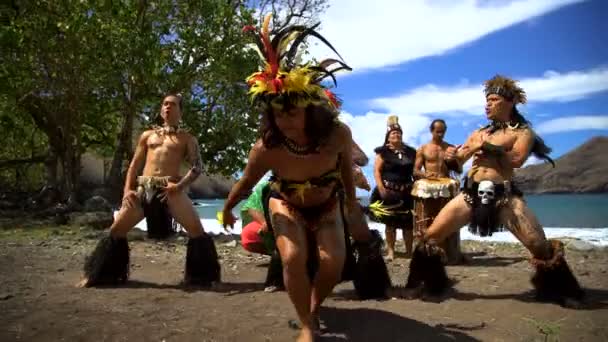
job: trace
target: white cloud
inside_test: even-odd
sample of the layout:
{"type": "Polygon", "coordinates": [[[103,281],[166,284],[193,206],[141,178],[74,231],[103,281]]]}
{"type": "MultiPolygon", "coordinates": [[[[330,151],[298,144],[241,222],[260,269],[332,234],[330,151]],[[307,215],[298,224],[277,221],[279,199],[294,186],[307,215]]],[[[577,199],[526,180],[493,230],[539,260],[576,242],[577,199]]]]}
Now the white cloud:
{"type": "MultiPolygon", "coordinates": [[[[392,66],[423,57],[444,54],[450,50],[474,41],[499,30],[543,15],[549,12],[585,0],[530,0],[510,1],[448,0],[379,0],[372,3],[366,0],[331,0],[329,9],[319,17],[322,23],[321,32],[333,45],[355,71],[392,66]]],[[[321,57],[329,55],[331,51],[320,44],[314,43],[311,51],[314,56],[321,57]]]]}
{"type": "MultiPolygon", "coordinates": [[[[370,159],[370,163],[362,169],[372,188],[376,185],[373,174],[374,154],[373,150],[377,147],[383,144],[386,132],[386,124],[389,113],[381,113],[370,111],[363,115],[354,115],[343,111],[339,118],[351,128],[353,138],[370,159]]],[[[430,139],[430,134],[426,134],[431,121],[429,118],[421,115],[409,115],[397,114],[403,131],[403,140],[408,144],[415,147],[430,139]]],[[[357,189],[358,196],[367,196],[370,194],[363,190],[357,189]]]]}
{"type": "MultiPolygon", "coordinates": [[[[375,98],[369,102],[374,107],[384,109],[391,112],[412,113],[423,114],[427,113],[456,114],[465,114],[482,115],[484,103],[483,89],[481,85],[471,86],[468,81],[463,81],[459,84],[448,86],[439,86],[432,84],[422,86],[393,97],[375,98]]],[[[520,79],[520,84],[528,94],[529,103],[542,102],[564,102],[576,100],[600,92],[608,90],[608,67],[600,67],[588,70],[560,73],[553,71],[546,71],[542,77],[520,79]]]]}
{"type": "Polygon", "coordinates": [[[546,121],[536,125],[536,131],[540,134],[547,134],[583,130],[608,130],[608,115],[603,115],[601,116],[576,116],[564,117],[546,121]]]}
{"type": "MultiPolygon", "coordinates": [[[[351,129],[353,138],[362,149],[368,156],[374,156],[373,152],[374,148],[382,145],[385,139],[387,118],[390,113],[380,113],[371,111],[363,115],[355,115],[345,112],[341,112],[340,119],[348,125],[351,129]]],[[[422,143],[430,138],[422,133],[427,130],[431,120],[425,116],[419,115],[407,115],[399,113],[394,113],[399,116],[399,121],[403,131],[403,139],[406,143],[415,147],[422,143]]]]}

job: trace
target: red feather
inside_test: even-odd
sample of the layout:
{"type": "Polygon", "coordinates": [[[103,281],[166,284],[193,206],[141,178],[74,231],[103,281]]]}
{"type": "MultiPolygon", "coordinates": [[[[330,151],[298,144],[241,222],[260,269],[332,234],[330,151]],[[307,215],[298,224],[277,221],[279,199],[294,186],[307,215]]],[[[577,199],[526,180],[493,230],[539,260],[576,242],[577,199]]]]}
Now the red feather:
{"type": "Polygon", "coordinates": [[[329,100],[334,106],[334,107],[338,109],[340,107],[340,103],[337,97],[332,91],[328,89],[324,89],[324,91],[329,100]]]}
{"type": "Polygon", "coordinates": [[[254,26],[250,25],[247,25],[243,27],[242,32],[245,33],[252,31],[256,31],[256,28],[254,26]]]}

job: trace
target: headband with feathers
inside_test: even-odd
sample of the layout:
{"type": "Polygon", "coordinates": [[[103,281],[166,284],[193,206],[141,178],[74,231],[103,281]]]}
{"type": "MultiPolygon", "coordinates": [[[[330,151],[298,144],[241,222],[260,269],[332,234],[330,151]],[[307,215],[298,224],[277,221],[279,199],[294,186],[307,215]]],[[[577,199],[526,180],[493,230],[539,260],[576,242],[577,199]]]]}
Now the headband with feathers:
{"type": "Polygon", "coordinates": [[[486,97],[491,94],[496,94],[502,96],[510,101],[517,103],[525,104],[527,101],[527,97],[525,92],[522,88],[517,85],[517,81],[507,77],[500,75],[496,75],[491,79],[484,82],[485,88],[484,90],[486,97]]]}
{"type": "Polygon", "coordinates": [[[250,75],[247,80],[252,101],[264,104],[270,104],[280,108],[285,105],[304,107],[310,103],[330,105],[334,109],[339,109],[341,102],[333,92],[319,82],[330,76],[335,86],[337,83],[334,73],[343,70],[353,70],[344,63],[341,56],[329,42],[315,30],[320,24],[309,27],[301,25],[292,25],[280,30],[271,40],[269,26],[272,14],[268,14],[265,18],[260,33],[254,26],[245,26],[242,31],[253,33],[256,39],[256,48],[261,59],[261,70],[250,75]],[[302,52],[299,47],[309,35],[319,39],[336,53],[340,60],[332,59],[326,59],[316,64],[312,63],[300,65],[298,61],[302,52]],[[328,69],[334,65],[338,66],[333,69],[328,69]]]}

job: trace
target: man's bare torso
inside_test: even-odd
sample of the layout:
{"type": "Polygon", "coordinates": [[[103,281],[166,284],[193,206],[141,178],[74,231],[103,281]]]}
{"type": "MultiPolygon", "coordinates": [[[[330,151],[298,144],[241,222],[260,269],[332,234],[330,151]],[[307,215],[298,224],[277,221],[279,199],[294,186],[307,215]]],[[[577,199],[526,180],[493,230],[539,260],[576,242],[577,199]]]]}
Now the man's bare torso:
{"type": "Polygon", "coordinates": [[[184,132],[159,134],[153,130],[144,132],[148,136],[146,140],[146,156],[145,165],[143,171],[143,176],[163,176],[180,177],[180,168],[186,155],[188,142],[191,138],[190,134],[184,132]]]}
{"type": "MultiPolygon", "coordinates": [[[[498,183],[507,180],[511,180],[513,176],[513,168],[510,164],[508,158],[489,154],[480,150],[473,157],[472,167],[469,172],[469,177],[472,177],[474,181],[490,180],[498,183]]],[[[475,131],[474,134],[479,135],[487,134],[486,141],[492,144],[504,147],[506,152],[511,151],[515,143],[525,129],[500,129],[489,135],[489,129],[475,131]]]]}
{"type": "Polygon", "coordinates": [[[449,145],[448,143],[444,142],[440,144],[433,142],[429,142],[421,147],[421,150],[424,160],[423,166],[425,171],[425,174],[430,177],[449,177],[449,171],[447,166],[445,162],[445,152],[449,145]]]}

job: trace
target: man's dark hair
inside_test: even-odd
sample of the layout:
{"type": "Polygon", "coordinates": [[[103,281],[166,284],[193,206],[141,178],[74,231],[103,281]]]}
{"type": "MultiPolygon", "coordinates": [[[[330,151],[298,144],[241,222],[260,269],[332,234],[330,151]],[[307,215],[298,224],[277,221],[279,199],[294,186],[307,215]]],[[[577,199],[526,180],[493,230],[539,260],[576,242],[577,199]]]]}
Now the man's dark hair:
{"type": "Polygon", "coordinates": [[[445,127],[447,131],[447,126],[446,122],[442,119],[434,119],[431,123],[429,127],[431,133],[432,132],[433,132],[435,124],[436,123],[442,123],[445,127]]]}
{"type": "Polygon", "coordinates": [[[170,92],[171,93],[167,93],[162,99],[161,106],[165,99],[170,96],[173,96],[179,99],[178,106],[179,104],[180,111],[183,111],[183,99],[181,94],[180,93],[176,93],[170,92]]]}
{"type": "MultiPolygon", "coordinates": [[[[543,159],[551,163],[554,168],[556,163],[549,156],[553,149],[549,147],[539,135],[535,135],[535,137],[531,151],[531,154],[540,159],[543,159]]],[[[529,126],[532,124],[520,113],[518,109],[514,106],[511,118],[511,122],[522,124],[529,126]]]]}

